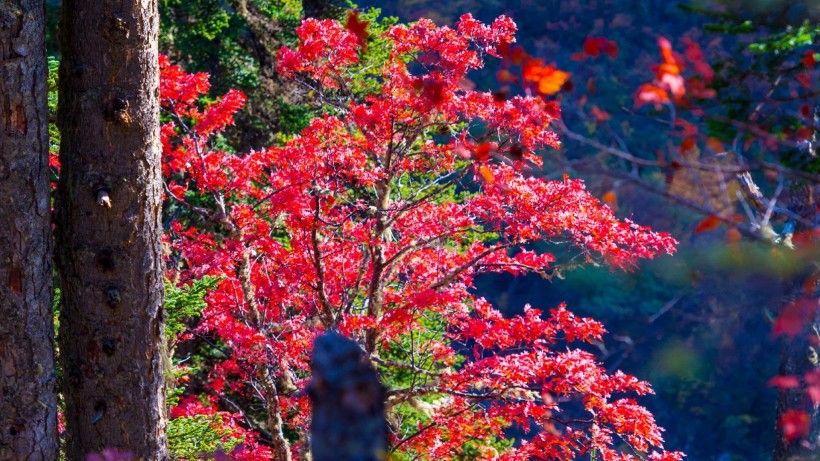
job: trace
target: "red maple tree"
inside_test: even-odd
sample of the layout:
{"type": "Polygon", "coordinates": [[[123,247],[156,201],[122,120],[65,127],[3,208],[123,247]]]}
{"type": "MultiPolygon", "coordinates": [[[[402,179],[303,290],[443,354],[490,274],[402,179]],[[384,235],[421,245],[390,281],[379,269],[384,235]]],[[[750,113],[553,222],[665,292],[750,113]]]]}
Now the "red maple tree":
{"type": "MultiPolygon", "coordinates": [[[[220,278],[193,333],[215,339],[223,356],[207,374],[211,406],[219,399],[231,403],[252,434],[233,454],[239,459],[293,459],[306,451],[309,402],[302,391],[310,379],[309,358],[314,337],[332,328],[358,341],[386,385],[392,449],[396,459],[566,459],[581,455],[615,459],[680,459],[681,453],[663,451],[660,427],[633,396],[652,392],[647,384],[620,372],[608,374],[588,352],[571,344],[601,340],[605,328],[593,320],[576,317],[562,305],[545,312],[527,306],[523,315],[507,318],[474,291],[474,278],[488,273],[549,274],[556,257],[534,251],[535,242],[571,243],[578,258],[605,261],[617,268],[631,268],[637,260],[675,251],[674,238],[616,217],[576,179],[551,181],[531,175],[541,167],[540,151],[560,144],[549,125],[558,115],[558,105],[543,98],[518,96],[507,99],[471,88],[465,77],[514,41],[515,23],[503,16],[487,26],[465,14],[453,29],[422,20],[411,26],[393,26],[384,36],[388,53],[379,73],[379,90],[364,92],[354,82],[364,70],[359,60],[369,35],[358,17],[356,33],[331,20],[307,20],[298,28],[299,46],[279,51],[279,70],[303,80],[324,104],[324,114],[281,146],[239,154],[220,149],[217,136],[245,100],[234,90],[209,105],[200,103],[209,89],[206,74],[189,75],[162,60],[162,106],[172,120],[163,126],[164,167],[171,220],[169,277],[181,284],[207,275],[220,278]]],[[[188,398],[176,414],[214,411],[188,398]]]]}

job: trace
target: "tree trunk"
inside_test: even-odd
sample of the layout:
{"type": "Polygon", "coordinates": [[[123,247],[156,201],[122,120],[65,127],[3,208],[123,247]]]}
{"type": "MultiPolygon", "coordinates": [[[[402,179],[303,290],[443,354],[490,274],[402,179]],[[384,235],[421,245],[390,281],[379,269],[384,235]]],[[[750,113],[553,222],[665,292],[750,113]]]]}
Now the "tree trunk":
{"type": "MultiPolygon", "coordinates": [[[[813,376],[820,372],[820,287],[817,261],[799,256],[802,249],[798,246],[796,250],[800,269],[787,277],[784,286],[784,301],[780,314],[797,322],[802,329],[798,334],[782,336],[779,376],[795,376],[802,385],[795,388],[783,388],[779,390],[776,407],[777,427],[775,448],[773,454],[773,461],[816,460],[820,446],[820,406],[815,405],[808,389],[813,376]],[[808,431],[790,442],[787,437],[781,420],[792,411],[802,412],[807,419],[808,431]]],[[[787,198],[789,207],[808,224],[820,222],[817,212],[817,205],[820,201],[820,187],[816,183],[797,187],[790,191],[787,198]]],[[[812,228],[798,223],[796,232],[813,232],[812,228]]]]}
{"type": "Polygon", "coordinates": [[[312,401],[313,409],[310,436],[313,461],[377,461],[387,459],[387,425],[384,412],[384,389],[375,371],[359,345],[334,331],[315,339],[311,365],[312,379],[308,391],[312,401]]]}
{"type": "Polygon", "coordinates": [[[47,112],[47,68],[45,50],[45,29],[44,4],[42,0],[8,0],[0,3],[0,197],[0,330],[0,460],[57,460],[57,430],[52,311],[52,289],[47,112]]]}
{"type": "Polygon", "coordinates": [[[156,0],[64,0],[60,30],[61,51],[59,124],[62,136],[60,154],[62,166],[56,201],[57,241],[56,261],[61,275],[62,300],[60,342],[67,425],[66,452],[68,460],[84,460],[87,453],[110,449],[132,453],[136,460],[168,460],[165,432],[167,422],[164,391],[164,364],[168,361],[164,348],[163,275],[161,239],[161,149],[159,139],[158,17],[156,0]]]}

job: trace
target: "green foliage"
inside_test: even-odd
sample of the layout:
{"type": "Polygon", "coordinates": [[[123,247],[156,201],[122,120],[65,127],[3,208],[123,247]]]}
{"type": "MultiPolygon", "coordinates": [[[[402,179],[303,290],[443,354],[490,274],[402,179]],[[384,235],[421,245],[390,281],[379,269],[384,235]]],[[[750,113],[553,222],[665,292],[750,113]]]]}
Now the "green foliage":
{"type": "Polygon", "coordinates": [[[185,459],[190,460],[201,459],[203,455],[213,453],[220,449],[225,452],[229,452],[233,447],[242,442],[243,438],[234,436],[234,432],[226,428],[221,415],[196,415],[189,417],[180,417],[169,421],[167,432],[168,445],[169,453],[172,459],[185,459]]]}
{"type": "Polygon", "coordinates": [[[48,56],[47,60],[48,72],[47,81],[48,95],[47,93],[49,124],[48,122],[49,140],[49,150],[55,152],[59,150],[60,137],[60,133],[56,125],[53,121],[56,117],[58,101],[58,71],[60,62],[58,56],[48,56]]]}
{"type": "Polygon", "coordinates": [[[228,5],[217,0],[161,0],[159,5],[161,21],[160,48],[162,52],[186,62],[186,69],[190,71],[202,71],[210,73],[217,92],[223,93],[228,89],[234,87],[245,89],[255,87],[258,83],[257,77],[259,70],[258,63],[241,45],[241,35],[246,32],[247,26],[240,16],[228,11],[228,5]]]}
{"type": "Polygon", "coordinates": [[[788,26],[784,31],[765,36],[757,40],[749,45],[749,49],[756,53],[782,53],[794,51],[796,48],[813,45],[814,40],[820,33],[820,24],[812,24],[807,21],[797,27],[788,26]]]}
{"type": "Polygon", "coordinates": [[[202,311],[206,306],[205,297],[209,291],[217,286],[220,280],[213,277],[206,276],[192,282],[190,286],[181,288],[174,285],[166,280],[165,287],[166,331],[166,337],[171,341],[187,328],[186,322],[200,316],[202,311]]]}

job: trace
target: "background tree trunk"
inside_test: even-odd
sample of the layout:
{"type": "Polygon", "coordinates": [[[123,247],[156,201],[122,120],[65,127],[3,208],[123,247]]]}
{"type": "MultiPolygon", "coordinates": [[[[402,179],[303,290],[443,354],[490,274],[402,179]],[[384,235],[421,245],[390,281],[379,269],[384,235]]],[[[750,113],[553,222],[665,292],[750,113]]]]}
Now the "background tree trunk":
{"type": "MultiPolygon", "coordinates": [[[[818,270],[820,266],[817,261],[801,261],[801,265],[795,273],[788,276],[784,282],[784,300],[780,315],[797,304],[802,307],[794,312],[803,328],[799,334],[782,336],[781,361],[778,374],[782,376],[796,376],[803,385],[795,388],[783,388],[779,390],[776,406],[777,419],[775,448],[772,456],[773,461],[817,460],[820,443],[820,407],[814,404],[807,390],[806,375],[820,371],[820,285],[818,281],[818,270]],[[787,440],[781,420],[788,412],[794,410],[807,413],[809,429],[807,436],[791,441],[787,440]]],[[[816,184],[807,184],[794,188],[787,198],[790,209],[794,210],[805,222],[818,223],[817,204],[820,200],[820,187],[816,184]]],[[[809,228],[798,224],[795,232],[811,232],[809,228]]],[[[799,246],[796,251],[802,251],[799,246]]]]}
{"type": "Polygon", "coordinates": [[[314,346],[311,381],[309,391],[313,406],[310,436],[313,461],[377,461],[387,459],[387,426],[384,410],[384,390],[378,376],[362,350],[355,342],[335,332],[330,332],[316,339],[314,346]]]}
{"type": "Polygon", "coordinates": [[[131,452],[139,460],[168,460],[165,435],[166,418],[163,371],[167,358],[164,347],[163,276],[161,237],[161,149],[159,138],[158,10],[155,0],[65,0],[63,5],[60,32],[61,52],[59,125],[62,133],[60,157],[62,164],[56,207],[57,262],[61,276],[62,300],[60,340],[66,407],[67,436],[66,451],[68,460],[84,460],[86,454],[108,448],[131,452]]]}
{"type": "Polygon", "coordinates": [[[47,67],[45,51],[45,26],[43,0],[12,0],[0,2],[0,197],[0,337],[0,460],[57,460],[57,431],[52,312],[52,291],[47,112],[47,67]]]}

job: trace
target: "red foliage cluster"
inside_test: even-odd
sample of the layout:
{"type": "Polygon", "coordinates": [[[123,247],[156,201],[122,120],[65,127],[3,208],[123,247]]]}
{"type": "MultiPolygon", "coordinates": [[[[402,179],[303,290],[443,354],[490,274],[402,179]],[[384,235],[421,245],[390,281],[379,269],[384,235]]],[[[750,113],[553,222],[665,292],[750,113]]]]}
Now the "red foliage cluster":
{"type": "MultiPolygon", "coordinates": [[[[428,459],[456,459],[468,452],[480,459],[564,459],[597,452],[604,459],[632,459],[636,454],[619,450],[625,444],[656,459],[680,459],[681,454],[662,451],[661,433],[650,413],[629,397],[651,392],[648,385],[622,373],[608,374],[590,354],[567,344],[600,340],[604,330],[597,322],[575,317],[561,305],[546,316],[530,307],[521,316],[505,318],[474,291],[474,279],[484,273],[548,273],[555,256],[534,250],[536,242],[570,240],[586,258],[601,258],[617,267],[630,268],[637,259],[675,251],[672,237],[617,218],[576,180],[547,181],[532,174],[542,163],[536,152],[559,144],[549,125],[559,113],[556,104],[518,95],[506,101],[463,84],[469,71],[483,66],[483,56],[509,56],[515,25],[504,16],[485,26],[466,14],[454,28],[438,27],[426,20],[388,30],[389,56],[382,69],[380,92],[356,99],[345,91],[356,77],[359,54],[369,36],[355,32],[363,27],[309,19],[298,28],[299,46],[280,51],[278,67],[285,74],[307,79],[330,101],[342,100],[284,145],[240,154],[212,149],[214,138],[245,100],[241,93],[231,92],[204,108],[196,103],[208,89],[204,75],[188,75],[162,61],[162,102],[173,121],[163,126],[164,168],[171,208],[179,210],[167,242],[182,262],[168,274],[180,283],[207,275],[222,279],[210,296],[197,331],[217,339],[228,356],[210,370],[208,387],[214,396],[236,395],[243,401],[261,402],[275,449],[303,450],[304,439],[276,442],[276,434],[304,434],[310,414],[309,402],[301,391],[310,379],[308,361],[314,337],[333,328],[359,341],[386,383],[394,450],[428,459]],[[512,426],[529,433],[523,442],[500,451],[492,442],[506,439],[512,426]]],[[[171,415],[214,410],[188,398],[171,415]]],[[[246,442],[241,459],[268,459],[270,454],[253,455],[246,442]]]]}
{"type": "Polygon", "coordinates": [[[685,104],[684,98],[688,88],[692,97],[702,99],[714,98],[716,95],[715,90],[707,87],[714,77],[714,71],[704,59],[703,53],[698,44],[690,39],[684,38],[685,51],[683,56],[673,51],[671,42],[664,37],[658,37],[658,43],[663,60],[660,64],[655,66],[656,78],[652,83],[645,83],[637,90],[635,108],[651,103],[657,108],[673,100],[677,104],[685,104]],[[694,70],[694,74],[684,79],[683,72],[688,62],[694,70]]]}

